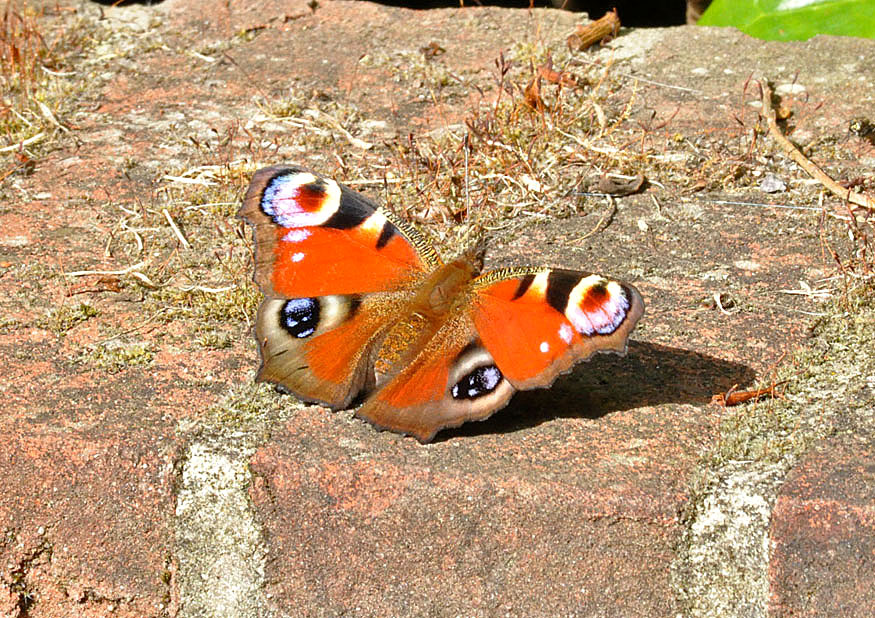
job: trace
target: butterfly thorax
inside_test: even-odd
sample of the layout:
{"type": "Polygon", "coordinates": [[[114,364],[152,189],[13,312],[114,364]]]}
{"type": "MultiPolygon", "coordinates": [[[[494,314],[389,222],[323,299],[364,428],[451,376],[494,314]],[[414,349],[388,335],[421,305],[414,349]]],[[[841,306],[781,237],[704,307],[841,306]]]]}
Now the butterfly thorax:
{"type": "Polygon", "coordinates": [[[467,259],[463,257],[438,268],[421,283],[411,303],[412,312],[421,314],[428,319],[440,321],[463,301],[465,294],[471,282],[478,273],[477,267],[467,259]]]}
{"type": "Polygon", "coordinates": [[[425,344],[433,338],[435,333],[451,319],[456,316],[465,304],[470,293],[471,283],[478,273],[477,265],[463,257],[452,262],[442,265],[415,286],[415,292],[402,313],[403,317],[390,328],[380,347],[375,367],[378,376],[392,374],[393,368],[406,365],[414,357],[421,352],[425,344]]]}

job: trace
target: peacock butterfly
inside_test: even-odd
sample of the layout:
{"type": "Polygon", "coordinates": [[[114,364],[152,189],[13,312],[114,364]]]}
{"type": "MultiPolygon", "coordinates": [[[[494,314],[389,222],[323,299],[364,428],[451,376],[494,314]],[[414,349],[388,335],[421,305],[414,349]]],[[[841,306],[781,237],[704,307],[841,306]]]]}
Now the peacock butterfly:
{"type": "Polygon", "coordinates": [[[432,439],[438,430],[486,418],[506,404],[514,391],[549,386],[558,375],[600,350],[625,354],[627,337],[645,310],[642,298],[633,286],[590,273],[538,267],[506,268],[482,273],[482,249],[473,249],[445,264],[421,232],[347,187],[297,166],[272,166],[255,172],[239,214],[254,228],[255,280],[265,297],[258,311],[255,330],[262,363],[256,379],[281,385],[301,399],[343,410],[362,394],[364,402],[355,414],[380,428],[414,436],[423,443],[432,439]]]}

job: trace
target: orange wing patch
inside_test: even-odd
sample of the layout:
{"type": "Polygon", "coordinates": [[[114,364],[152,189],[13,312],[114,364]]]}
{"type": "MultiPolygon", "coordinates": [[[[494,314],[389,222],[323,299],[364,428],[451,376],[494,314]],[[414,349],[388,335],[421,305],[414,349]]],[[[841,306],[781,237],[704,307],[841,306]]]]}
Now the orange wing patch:
{"type": "Polygon", "coordinates": [[[359,312],[351,319],[337,327],[311,339],[304,346],[304,357],[311,373],[321,381],[339,385],[351,382],[359,362],[360,356],[366,349],[368,343],[375,334],[375,322],[370,315],[359,312]]]}
{"type": "Polygon", "coordinates": [[[458,426],[467,421],[486,418],[507,403],[514,391],[510,383],[501,375],[488,352],[474,338],[473,327],[466,319],[441,329],[411,363],[393,377],[365,402],[355,414],[381,428],[411,435],[426,443],[442,428],[458,426]]]}
{"type": "Polygon", "coordinates": [[[539,286],[533,286],[521,296],[513,298],[519,284],[517,280],[507,280],[482,291],[475,300],[474,321],[477,330],[484,344],[507,379],[517,387],[543,372],[565,354],[571,344],[580,342],[580,336],[563,314],[556,311],[545,302],[539,286]]]}
{"type": "Polygon", "coordinates": [[[320,177],[302,168],[290,166],[275,166],[260,170],[254,175],[240,213],[254,228],[256,251],[255,279],[266,296],[311,297],[397,290],[440,262],[432,247],[416,230],[380,211],[365,197],[332,180],[320,177]]]}
{"type": "Polygon", "coordinates": [[[367,223],[372,219],[382,219],[386,225],[392,225],[379,213],[375,213],[362,225],[347,229],[338,229],[326,227],[289,229],[279,228],[275,232],[277,238],[273,258],[273,271],[270,278],[273,288],[277,294],[290,297],[306,297],[330,294],[345,294],[364,293],[396,289],[422,270],[421,263],[415,250],[402,236],[393,233],[383,245],[378,247],[383,227],[377,229],[367,223]]]}
{"type": "Polygon", "coordinates": [[[256,323],[256,333],[262,358],[258,379],[280,384],[302,399],[322,403],[334,408],[346,407],[359,392],[373,386],[373,358],[375,348],[387,326],[384,316],[398,310],[398,305],[403,302],[401,293],[384,293],[360,297],[336,295],[314,298],[266,299],[260,308],[256,323]]]}

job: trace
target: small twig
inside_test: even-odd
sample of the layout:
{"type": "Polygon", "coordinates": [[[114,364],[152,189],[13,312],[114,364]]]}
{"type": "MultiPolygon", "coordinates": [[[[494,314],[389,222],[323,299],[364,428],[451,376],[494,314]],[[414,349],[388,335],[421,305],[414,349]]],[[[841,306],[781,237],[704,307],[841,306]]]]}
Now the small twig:
{"type": "Polygon", "coordinates": [[[76,72],[67,72],[53,71],[42,65],[39,67],[45,72],[50,75],[60,77],[66,77],[76,75],[76,72]]]}
{"type": "Polygon", "coordinates": [[[64,132],[69,134],[69,129],[58,121],[54,114],[51,110],[46,104],[41,101],[37,100],[38,107],[39,107],[43,115],[46,119],[64,132]]]}
{"type": "Polygon", "coordinates": [[[574,33],[567,37],[566,43],[571,51],[583,51],[596,44],[616,37],[619,31],[621,23],[615,8],[613,11],[609,11],[602,17],[586,25],[578,25],[574,33]]]}
{"type": "Polygon", "coordinates": [[[809,159],[783,135],[777,124],[774,110],[771,103],[772,92],[764,79],[759,79],[762,106],[759,113],[766,121],[770,134],[790,157],[807,172],[835,195],[840,198],[875,213],[875,201],[864,195],[852,191],[841,186],[809,159]]]}
{"type": "Polygon", "coordinates": [[[97,279],[96,285],[91,285],[84,283],[75,285],[65,292],[65,296],[69,297],[80,294],[87,293],[94,293],[113,292],[117,293],[121,291],[120,278],[116,276],[103,276],[97,279]]]}
{"type": "Polygon", "coordinates": [[[738,385],[735,385],[726,392],[717,394],[712,397],[711,402],[713,404],[724,406],[734,406],[753,399],[757,400],[764,397],[780,397],[782,392],[775,390],[789,381],[785,380],[763,388],[745,391],[737,391],[738,385]]]}
{"type": "Polygon", "coordinates": [[[325,120],[334,130],[338,132],[349,141],[352,145],[365,150],[369,150],[373,148],[373,144],[361,139],[355,137],[343,127],[339,120],[333,116],[321,110],[313,108],[304,111],[304,113],[310,112],[314,116],[325,120]]]}
{"type": "Polygon", "coordinates": [[[141,272],[136,271],[129,274],[139,281],[141,285],[150,289],[159,289],[164,286],[154,283],[151,279],[141,272]]]}
{"type": "Polygon", "coordinates": [[[356,186],[363,186],[389,184],[397,184],[406,183],[414,180],[414,176],[408,176],[404,177],[390,177],[375,179],[363,179],[344,181],[344,184],[351,187],[356,186]]]}
{"type": "Polygon", "coordinates": [[[180,291],[187,292],[195,291],[213,294],[218,294],[233,290],[237,288],[237,285],[225,286],[220,288],[216,288],[198,285],[191,285],[189,286],[182,286],[178,288],[180,291]]]}
{"type": "Polygon", "coordinates": [[[466,133],[463,140],[464,156],[465,177],[464,181],[465,199],[465,210],[467,215],[470,211],[470,201],[469,188],[470,184],[469,175],[469,155],[470,147],[469,134],[466,133]]]}
{"type": "Polygon", "coordinates": [[[202,178],[189,178],[169,175],[165,175],[162,179],[181,184],[188,184],[206,186],[212,186],[216,184],[215,182],[202,178]]]}
{"type": "Polygon", "coordinates": [[[174,233],[182,244],[187,248],[190,249],[191,245],[183,235],[168,211],[166,208],[162,208],[162,212],[164,216],[174,233]]]}
{"type": "Polygon", "coordinates": [[[601,217],[595,227],[589,232],[571,241],[571,243],[578,243],[586,239],[603,230],[603,226],[606,222],[609,224],[611,220],[616,213],[617,210],[616,201],[612,195],[606,194],[607,200],[611,207],[610,210],[601,217]]]}
{"type": "Polygon", "coordinates": [[[41,132],[33,136],[15,144],[8,146],[0,148],[0,153],[5,152],[11,152],[16,150],[20,150],[23,146],[28,146],[41,140],[45,137],[45,132],[41,132]]]}
{"type": "MultiPolygon", "coordinates": [[[[612,74],[617,76],[639,81],[640,82],[652,85],[681,91],[699,95],[705,94],[702,90],[669,84],[650,80],[637,75],[620,71],[613,71],[612,74]]],[[[601,61],[591,61],[578,58],[574,58],[568,63],[571,65],[586,64],[596,66],[604,66],[601,61]]]]}
{"type": "Polygon", "coordinates": [[[738,201],[702,199],[701,202],[723,205],[731,205],[748,206],[766,208],[774,208],[794,210],[813,211],[820,212],[822,208],[807,207],[782,204],[763,203],[738,201]]]}
{"type": "Polygon", "coordinates": [[[109,342],[135,332],[142,330],[148,326],[158,318],[168,311],[166,309],[162,308],[144,321],[136,326],[116,334],[97,342],[95,345],[104,345],[109,342]]]}

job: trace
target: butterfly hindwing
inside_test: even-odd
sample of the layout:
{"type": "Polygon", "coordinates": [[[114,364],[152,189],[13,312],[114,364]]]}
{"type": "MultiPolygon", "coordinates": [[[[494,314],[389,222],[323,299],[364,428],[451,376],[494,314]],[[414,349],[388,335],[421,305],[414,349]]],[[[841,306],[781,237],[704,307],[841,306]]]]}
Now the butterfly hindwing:
{"type": "Polygon", "coordinates": [[[376,348],[387,325],[385,316],[395,311],[402,300],[398,293],[376,293],[365,295],[330,295],[306,298],[269,298],[262,303],[256,321],[256,335],[263,360],[257,379],[281,385],[302,399],[322,403],[336,409],[346,407],[360,391],[373,387],[373,367],[376,348]]]}
{"type": "Polygon", "coordinates": [[[644,305],[639,292],[631,285],[607,279],[599,275],[556,269],[521,269],[487,273],[475,280],[476,294],[473,301],[472,316],[478,334],[506,378],[517,389],[528,389],[550,385],[557,375],[568,370],[574,363],[588,358],[597,351],[625,352],[627,337],[643,313],[644,305]]]}
{"type": "Polygon", "coordinates": [[[378,383],[378,389],[355,414],[381,428],[412,435],[422,442],[429,442],[440,429],[458,426],[467,421],[484,419],[505,405],[516,390],[504,379],[490,355],[477,339],[470,320],[460,318],[444,325],[410,363],[383,383],[378,383]]]}

